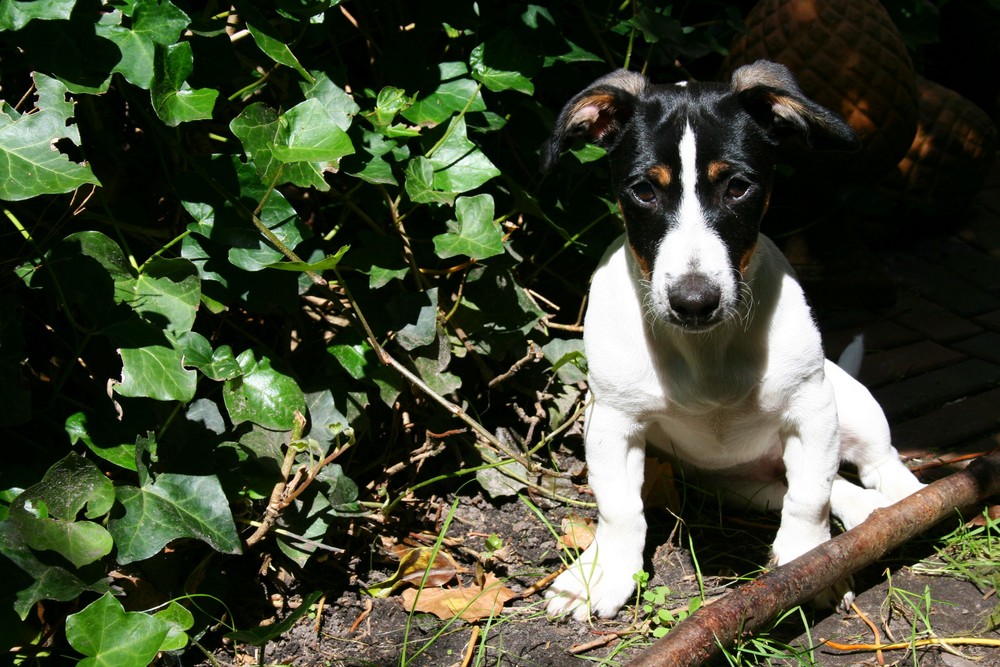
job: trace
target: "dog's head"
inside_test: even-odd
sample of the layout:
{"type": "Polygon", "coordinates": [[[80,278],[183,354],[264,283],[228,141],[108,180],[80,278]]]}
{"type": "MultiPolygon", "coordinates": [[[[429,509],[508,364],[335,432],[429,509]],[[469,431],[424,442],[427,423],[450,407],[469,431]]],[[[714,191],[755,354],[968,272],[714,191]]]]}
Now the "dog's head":
{"type": "Polygon", "coordinates": [[[805,97],[787,67],[762,60],[736,70],[729,85],[716,83],[656,85],[637,73],[620,70],[598,79],[562,108],[552,136],[542,150],[542,171],[549,171],[565,147],[577,137],[607,148],[616,197],[626,226],[628,243],[649,290],[648,303],[657,318],[691,331],[708,330],[739,310],[742,282],[756,249],[760,222],[769,203],[778,143],[796,135],[813,149],[856,150],[859,140],[840,117],[805,97]]]}

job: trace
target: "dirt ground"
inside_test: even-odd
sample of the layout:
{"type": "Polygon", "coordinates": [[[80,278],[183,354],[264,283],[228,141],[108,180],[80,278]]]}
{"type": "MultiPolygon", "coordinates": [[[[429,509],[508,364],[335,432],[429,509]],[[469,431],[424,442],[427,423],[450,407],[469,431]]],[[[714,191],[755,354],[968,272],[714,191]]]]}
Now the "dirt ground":
{"type": "MultiPolygon", "coordinates": [[[[474,665],[533,667],[569,667],[595,661],[599,664],[624,664],[648,647],[653,638],[634,634],[636,604],[622,611],[616,619],[588,624],[545,617],[541,592],[508,603],[500,616],[473,624],[460,621],[449,623],[427,614],[408,615],[398,595],[376,600],[359,592],[359,587],[390,578],[397,566],[376,547],[371,555],[371,567],[355,585],[328,590],[320,620],[308,616],[262,651],[247,645],[232,646],[214,654],[221,664],[275,664],[305,666],[385,666],[404,664],[439,667],[474,665]]],[[[750,515],[718,505],[704,493],[679,487],[683,500],[682,522],[666,512],[651,512],[647,564],[652,571],[649,589],[666,584],[671,592],[663,606],[677,610],[699,594],[698,571],[707,598],[717,596],[767,562],[768,545],[778,524],[775,516],[750,515]]],[[[960,580],[914,573],[910,566],[933,554],[934,539],[958,526],[957,518],[855,576],[858,608],[884,632],[882,642],[909,638],[913,625],[922,630],[921,614],[926,612],[934,632],[943,637],[973,636],[1000,639],[1000,634],[983,630],[997,605],[996,596],[960,580]],[[900,600],[891,607],[887,568],[895,591],[908,591],[911,605],[900,600]]],[[[478,493],[460,498],[442,548],[470,571],[460,577],[469,586],[477,555],[485,552],[488,533],[496,535],[504,546],[485,563],[514,593],[521,593],[561,564],[555,529],[565,518],[594,517],[593,509],[571,509],[534,498],[549,526],[521,500],[489,501],[478,493]]],[[[772,644],[786,644],[800,650],[817,646],[825,639],[843,643],[872,643],[872,630],[855,614],[820,613],[807,608],[766,633],[772,644]]],[[[914,652],[886,651],[884,664],[959,667],[1000,664],[1000,648],[962,647],[952,654],[931,646],[914,652]]],[[[877,665],[874,652],[847,653],[818,646],[812,654],[812,660],[762,659],[760,664],[877,665]]],[[[438,527],[449,512],[452,498],[441,499],[438,527]]],[[[413,540],[409,543],[432,545],[433,535],[413,540]]],[[[756,648],[748,643],[740,657],[745,661],[756,648]]],[[[724,656],[711,664],[728,665],[724,656]]],[[[331,571],[331,580],[344,578],[331,571]]]]}

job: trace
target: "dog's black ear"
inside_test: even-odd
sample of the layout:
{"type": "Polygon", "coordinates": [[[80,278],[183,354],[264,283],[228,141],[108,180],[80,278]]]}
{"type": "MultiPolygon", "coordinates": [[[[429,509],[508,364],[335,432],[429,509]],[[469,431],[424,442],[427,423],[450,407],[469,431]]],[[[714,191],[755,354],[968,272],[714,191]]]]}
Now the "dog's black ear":
{"type": "Polygon", "coordinates": [[[800,89],[791,71],[783,65],[765,60],[760,60],[754,63],[740,67],[732,75],[731,88],[741,99],[745,108],[776,142],[795,134],[802,137],[812,149],[852,151],[860,149],[860,142],[853,130],[840,116],[807,98],[800,89]]]}
{"type": "Polygon", "coordinates": [[[552,135],[541,149],[541,169],[543,173],[548,173],[557,161],[561,153],[573,139],[581,138],[608,149],[614,142],[618,134],[633,113],[636,101],[646,88],[647,80],[640,74],[621,69],[598,79],[568,102],[558,116],[552,135]]]}

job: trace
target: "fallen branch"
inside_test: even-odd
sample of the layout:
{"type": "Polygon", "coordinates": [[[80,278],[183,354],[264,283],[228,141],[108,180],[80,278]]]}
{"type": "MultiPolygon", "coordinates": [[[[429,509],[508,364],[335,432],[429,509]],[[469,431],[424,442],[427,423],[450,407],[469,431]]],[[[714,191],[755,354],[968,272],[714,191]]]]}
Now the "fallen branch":
{"type": "Polygon", "coordinates": [[[892,549],[932,527],[956,511],[981,504],[990,496],[1000,491],[1000,454],[994,454],[975,461],[967,468],[938,481],[890,507],[878,510],[863,524],[838,536],[796,559],[732,590],[711,605],[702,607],[630,663],[630,667],[658,667],[702,664],[723,646],[728,646],[741,636],[752,633],[784,610],[811,600],[820,592],[854,572],[876,561],[892,549]]]}

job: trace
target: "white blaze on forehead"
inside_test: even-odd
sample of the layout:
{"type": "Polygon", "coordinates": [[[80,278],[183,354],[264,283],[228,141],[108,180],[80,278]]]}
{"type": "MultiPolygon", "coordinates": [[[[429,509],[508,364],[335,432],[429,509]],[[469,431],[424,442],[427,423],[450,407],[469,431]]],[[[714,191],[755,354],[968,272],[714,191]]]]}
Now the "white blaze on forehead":
{"type": "Polygon", "coordinates": [[[665,299],[672,283],[684,275],[692,272],[705,275],[717,283],[725,296],[730,290],[735,291],[735,285],[731,285],[733,270],[729,263],[729,255],[725,242],[709,224],[697,193],[698,171],[696,135],[690,124],[686,124],[679,146],[681,198],[670,228],[658,249],[653,268],[653,292],[665,299]]]}

